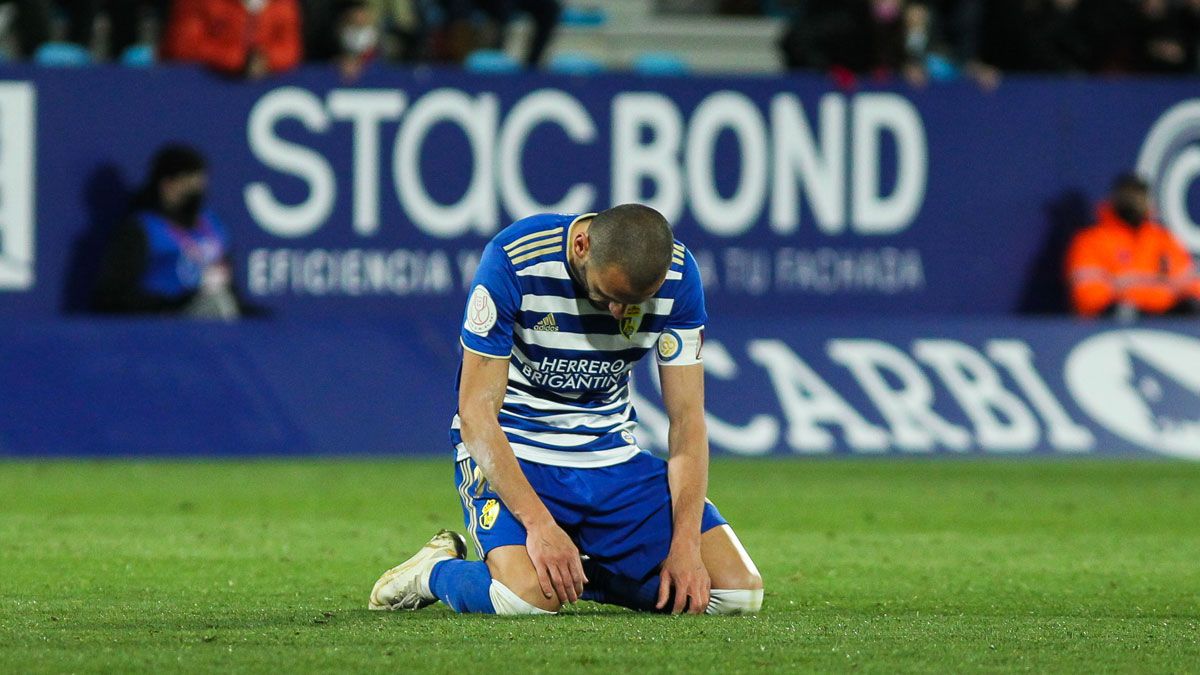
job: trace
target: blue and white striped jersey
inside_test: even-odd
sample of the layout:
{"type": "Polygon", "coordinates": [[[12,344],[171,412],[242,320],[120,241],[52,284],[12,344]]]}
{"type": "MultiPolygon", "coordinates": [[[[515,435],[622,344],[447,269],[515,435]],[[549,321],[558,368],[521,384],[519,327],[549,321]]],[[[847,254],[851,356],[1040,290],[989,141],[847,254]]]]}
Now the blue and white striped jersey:
{"type": "MultiPolygon", "coordinates": [[[[485,249],[475,275],[461,333],[463,348],[488,357],[510,358],[507,390],[498,419],[518,458],[544,464],[577,467],[602,467],[626,461],[639,451],[632,434],[637,418],[629,399],[630,369],[652,348],[656,348],[658,362],[667,366],[699,363],[706,315],[703,291],[696,261],[677,241],[666,280],[654,297],[629,309],[620,322],[605,309],[595,307],[568,274],[567,241],[571,224],[590,215],[542,214],[520,220],[500,232],[485,249]]],[[[460,431],[460,418],[454,415],[450,435],[460,460],[468,456],[460,431]]]]}

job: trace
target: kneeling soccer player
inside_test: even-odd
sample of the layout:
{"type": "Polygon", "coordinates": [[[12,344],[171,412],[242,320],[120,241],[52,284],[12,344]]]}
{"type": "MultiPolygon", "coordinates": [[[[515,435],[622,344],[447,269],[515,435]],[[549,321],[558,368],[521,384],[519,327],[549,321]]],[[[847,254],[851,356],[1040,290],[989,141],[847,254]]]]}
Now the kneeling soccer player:
{"type": "Polygon", "coordinates": [[[761,576],[728,524],[707,500],[708,446],[704,415],[701,352],[706,314],[698,265],[655,209],[631,204],[580,216],[538,215],[522,219],[500,232],[485,249],[474,280],[460,336],[464,351],[458,386],[458,410],[449,432],[457,453],[456,479],[467,528],[481,560],[467,562],[465,538],[443,530],[409,560],[383,574],[370,595],[371,609],[417,609],[441,600],[458,612],[545,615],[581,598],[650,611],[724,614],[758,612],[763,596],[761,576]],[[669,418],[669,462],[640,450],[631,432],[637,424],[629,393],[630,369],[652,347],[656,348],[663,398],[669,418]]]}

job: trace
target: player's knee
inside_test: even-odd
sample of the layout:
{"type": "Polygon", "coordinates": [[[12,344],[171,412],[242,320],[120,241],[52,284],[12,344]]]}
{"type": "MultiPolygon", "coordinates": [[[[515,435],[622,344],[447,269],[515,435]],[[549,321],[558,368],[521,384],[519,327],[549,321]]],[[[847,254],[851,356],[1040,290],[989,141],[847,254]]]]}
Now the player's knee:
{"type": "Polygon", "coordinates": [[[711,589],[710,603],[707,609],[708,614],[756,614],[761,608],[763,597],[763,581],[756,569],[751,567],[742,569],[719,580],[720,587],[711,589]]]}
{"type": "Polygon", "coordinates": [[[763,581],[759,573],[753,566],[745,567],[738,565],[736,569],[724,570],[720,573],[713,575],[712,583],[714,587],[726,589],[763,590],[763,581]]]}
{"type": "Polygon", "coordinates": [[[748,570],[739,584],[737,584],[737,588],[748,590],[755,590],[760,591],[764,589],[762,577],[756,570],[748,570]]]}
{"type": "Polygon", "coordinates": [[[531,587],[527,584],[516,584],[517,589],[511,588],[506,584],[494,579],[489,590],[489,594],[497,615],[533,615],[554,614],[560,608],[555,598],[546,598],[542,593],[535,579],[531,587]]]}
{"type": "Polygon", "coordinates": [[[758,589],[712,589],[710,593],[710,603],[705,613],[715,615],[725,615],[754,614],[760,611],[762,605],[763,593],[760,578],[758,589]]]}

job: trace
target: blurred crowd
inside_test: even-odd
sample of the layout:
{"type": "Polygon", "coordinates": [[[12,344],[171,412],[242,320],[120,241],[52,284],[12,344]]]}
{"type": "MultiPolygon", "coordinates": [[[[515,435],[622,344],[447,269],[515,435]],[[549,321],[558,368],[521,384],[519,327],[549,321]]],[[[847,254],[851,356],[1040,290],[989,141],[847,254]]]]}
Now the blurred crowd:
{"type": "MultiPolygon", "coordinates": [[[[147,60],[198,62],[231,75],[253,77],[289,70],[306,61],[337,63],[347,77],[353,77],[374,60],[408,63],[460,63],[474,50],[503,50],[515,17],[527,18],[532,26],[522,52],[525,67],[539,66],[563,11],[563,0],[0,0],[0,31],[13,58],[32,58],[48,46],[79,49],[88,61],[121,60],[140,53],[147,60]]],[[[849,83],[860,78],[902,77],[914,83],[968,76],[990,85],[1004,72],[1185,74],[1200,72],[1200,0],[645,0],[660,13],[773,15],[786,18],[780,45],[786,68],[825,71],[849,83]]],[[[589,11],[604,14],[604,2],[591,2],[589,11]]]]}
{"type": "Polygon", "coordinates": [[[1140,73],[1179,74],[1200,72],[1200,0],[792,0],[786,3],[793,17],[780,44],[788,68],[827,70],[842,78],[899,76],[915,83],[966,75],[991,83],[1000,71],[1044,73],[1140,73]]]}
{"type": "Polygon", "coordinates": [[[127,60],[134,54],[146,54],[145,61],[197,62],[229,75],[253,78],[289,70],[306,61],[337,63],[346,76],[354,77],[372,61],[382,59],[404,62],[460,63],[474,49],[502,49],[511,22],[518,13],[529,17],[534,26],[524,50],[525,65],[532,67],[540,63],[562,10],[559,0],[0,0],[0,32],[6,36],[12,56],[47,62],[76,49],[82,61],[127,60]],[[45,58],[38,58],[39,50],[58,50],[45,58]]]}

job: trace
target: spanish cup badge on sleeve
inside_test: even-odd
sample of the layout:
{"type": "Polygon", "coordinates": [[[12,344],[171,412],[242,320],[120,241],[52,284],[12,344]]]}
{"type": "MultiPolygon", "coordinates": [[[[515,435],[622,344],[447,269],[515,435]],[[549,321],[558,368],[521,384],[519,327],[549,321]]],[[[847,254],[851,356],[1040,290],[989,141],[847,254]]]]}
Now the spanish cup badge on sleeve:
{"type": "Polygon", "coordinates": [[[486,336],[497,320],[497,310],[494,302],[486,287],[481,284],[475,286],[469,300],[464,325],[467,330],[478,335],[486,336]]]}

